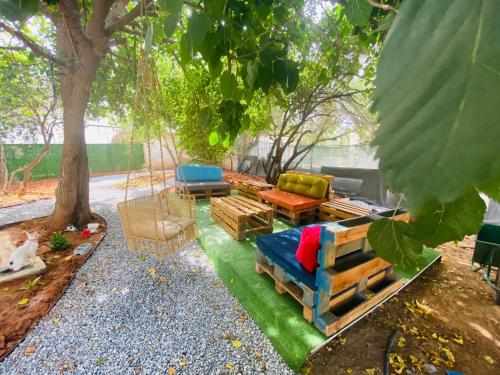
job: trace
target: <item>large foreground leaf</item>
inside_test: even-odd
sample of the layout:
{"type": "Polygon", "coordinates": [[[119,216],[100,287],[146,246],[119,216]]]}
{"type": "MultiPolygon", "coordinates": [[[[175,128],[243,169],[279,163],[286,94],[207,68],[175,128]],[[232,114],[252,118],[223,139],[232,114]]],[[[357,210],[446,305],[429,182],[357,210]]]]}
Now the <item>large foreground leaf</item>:
{"type": "Polygon", "coordinates": [[[382,219],[371,224],[368,233],[368,239],[374,250],[379,256],[392,264],[399,269],[410,272],[417,268],[423,248],[422,242],[414,238],[413,229],[411,225],[401,221],[395,221],[388,219],[382,219]]]}
{"type": "MultiPolygon", "coordinates": [[[[454,201],[472,188],[497,179],[500,169],[500,71],[500,0],[409,0],[404,2],[389,34],[379,62],[373,108],[379,113],[380,125],[373,143],[378,146],[377,155],[380,159],[380,168],[391,188],[405,194],[411,213],[419,213],[424,207],[433,202],[445,203],[454,201]]],[[[490,185],[488,190],[499,191],[495,187],[490,185]]]]}
{"type": "Polygon", "coordinates": [[[476,191],[473,191],[450,203],[435,205],[432,210],[427,210],[422,217],[418,217],[414,223],[414,227],[417,237],[421,239],[426,246],[434,247],[446,242],[463,239],[464,236],[474,234],[478,232],[481,226],[486,208],[486,206],[483,200],[476,191]]]}

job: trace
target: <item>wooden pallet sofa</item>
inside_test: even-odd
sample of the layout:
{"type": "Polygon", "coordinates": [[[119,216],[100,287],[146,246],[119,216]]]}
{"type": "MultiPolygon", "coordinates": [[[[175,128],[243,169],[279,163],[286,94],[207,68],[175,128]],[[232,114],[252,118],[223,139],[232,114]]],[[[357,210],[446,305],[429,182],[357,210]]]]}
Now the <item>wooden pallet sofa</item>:
{"type": "Polygon", "coordinates": [[[259,191],[256,194],[260,201],[271,205],[276,215],[295,226],[298,226],[302,221],[307,220],[310,222],[315,221],[318,217],[318,210],[320,205],[328,200],[330,187],[333,177],[331,176],[292,171],[288,171],[280,176],[275,190],[259,191]]]}
{"type": "Polygon", "coordinates": [[[225,196],[230,194],[230,184],[223,181],[222,168],[217,166],[207,166],[195,164],[186,164],[177,167],[176,172],[176,176],[175,187],[177,192],[185,194],[191,194],[198,198],[198,197],[225,196]]]}
{"type": "MultiPolygon", "coordinates": [[[[390,218],[395,213],[391,210],[382,213],[331,223],[321,223],[320,246],[317,259],[318,265],[315,272],[309,272],[299,263],[295,256],[303,229],[317,224],[292,229],[277,233],[262,235],[257,238],[256,269],[257,273],[266,273],[274,279],[276,289],[280,294],[288,293],[302,305],[304,318],[315,325],[325,335],[330,336],[362,317],[403,286],[404,280],[392,270],[392,266],[374,253],[366,238],[368,229],[372,222],[381,218],[390,218]]],[[[393,219],[407,221],[410,217],[401,211],[397,211],[393,219]]]]}

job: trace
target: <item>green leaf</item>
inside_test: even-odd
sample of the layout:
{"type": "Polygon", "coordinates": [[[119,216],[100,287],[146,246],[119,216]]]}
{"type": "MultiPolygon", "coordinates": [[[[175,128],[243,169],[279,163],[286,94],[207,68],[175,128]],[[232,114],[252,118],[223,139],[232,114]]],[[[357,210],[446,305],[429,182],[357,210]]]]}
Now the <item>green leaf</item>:
{"type": "Polygon", "coordinates": [[[186,37],[186,34],[185,34],[181,36],[180,43],[180,55],[181,61],[185,64],[189,63],[192,59],[193,53],[193,49],[192,45],[191,38],[186,37]]]}
{"type": "Polygon", "coordinates": [[[482,224],[486,206],[483,200],[476,191],[473,191],[450,203],[437,205],[430,209],[426,210],[423,215],[418,216],[413,224],[416,236],[423,241],[426,246],[435,247],[445,242],[462,240],[464,236],[474,234],[478,232],[482,224]]]}
{"type": "Polygon", "coordinates": [[[369,4],[367,0],[347,0],[345,4],[345,13],[348,20],[355,25],[360,26],[366,26],[368,22],[372,9],[371,5],[369,4]]]}
{"type": "Polygon", "coordinates": [[[419,0],[421,1],[404,1],[389,33],[379,61],[374,98],[374,109],[378,111],[380,124],[373,143],[377,148],[377,156],[380,160],[380,168],[391,190],[404,193],[411,212],[417,213],[433,202],[444,203],[454,201],[471,189],[495,180],[500,170],[500,160],[498,156],[500,133],[498,122],[500,118],[500,45],[498,37],[500,33],[500,1],[494,0],[469,1],[465,0],[419,0]]]}
{"type": "Polygon", "coordinates": [[[289,93],[293,92],[296,88],[298,84],[299,80],[299,72],[297,67],[288,65],[287,69],[287,73],[286,71],[287,76],[286,81],[286,91],[289,93]]]}
{"type": "Polygon", "coordinates": [[[480,186],[480,190],[485,193],[492,199],[500,203],[500,177],[496,178],[495,178],[490,182],[488,182],[480,186]]]}
{"type": "Polygon", "coordinates": [[[21,21],[29,17],[38,13],[38,0],[0,0],[0,17],[13,21],[21,21]]]}
{"type": "Polygon", "coordinates": [[[376,30],[373,31],[376,32],[384,31],[390,28],[391,25],[395,18],[395,13],[392,12],[388,14],[382,19],[381,19],[376,30]]]}
{"type": "Polygon", "coordinates": [[[232,74],[227,71],[225,71],[222,75],[220,81],[220,87],[222,95],[225,99],[230,99],[237,95],[238,90],[238,86],[236,77],[232,74]]]}
{"type": "Polygon", "coordinates": [[[166,37],[171,37],[174,33],[177,27],[177,26],[179,19],[179,14],[171,14],[164,18],[163,23],[164,32],[166,37]]]}
{"type": "Polygon", "coordinates": [[[212,118],[212,114],[210,108],[208,107],[206,107],[201,110],[200,115],[201,123],[202,127],[207,127],[210,122],[212,118]]]}
{"type": "Polygon", "coordinates": [[[218,57],[217,59],[210,60],[209,63],[209,70],[211,78],[214,79],[218,77],[221,73],[223,68],[222,63],[218,57]]]}
{"type": "Polygon", "coordinates": [[[258,72],[258,67],[256,63],[250,60],[247,64],[246,82],[251,89],[252,89],[256,79],[258,72]]]}
{"type": "Polygon", "coordinates": [[[227,134],[223,141],[223,147],[227,149],[228,147],[229,149],[230,143],[230,136],[231,135],[227,134]]]}
{"type": "Polygon", "coordinates": [[[375,252],[382,258],[389,262],[399,269],[408,272],[415,270],[418,266],[420,256],[423,250],[422,242],[414,238],[413,228],[410,224],[400,221],[396,221],[389,219],[381,219],[371,224],[368,231],[368,239],[375,252]]]}
{"type": "Polygon", "coordinates": [[[182,0],[159,0],[159,4],[161,8],[162,8],[171,15],[174,14],[179,14],[182,8],[183,2],[182,0]]]}
{"type": "Polygon", "coordinates": [[[188,21],[188,25],[187,25],[189,37],[191,38],[193,46],[198,47],[202,43],[206,36],[211,22],[210,16],[205,12],[200,12],[202,13],[194,12],[188,21]]]}
{"type": "Polygon", "coordinates": [[[212,146],[214,146],[219,143],[219,137],[217,131],[216,132],[215,130],[211,132],[209,136],[209,144],[212,146]]]}
{"type": "Polygon", "coordinates": [[[225,0],[205,0],[204,3],[205,7],[208,11],[213,17],[220,17],[223,13],[226,2],[225,0]]]}
{"type": "Polygon", "coordinates": [[[145,45],[144,47],[145,55],[148,56],[151,50],[152,43],[153,39],[153,25],[151,22],[148,26],[145,38],[145,45]]]}
{"type": "Polygon", "coordinates": [[[242,116],[241,121],[241,130],[245,130],[249,128],[250,126],[250,116],[247,114],[246,114],[242,116]]]}

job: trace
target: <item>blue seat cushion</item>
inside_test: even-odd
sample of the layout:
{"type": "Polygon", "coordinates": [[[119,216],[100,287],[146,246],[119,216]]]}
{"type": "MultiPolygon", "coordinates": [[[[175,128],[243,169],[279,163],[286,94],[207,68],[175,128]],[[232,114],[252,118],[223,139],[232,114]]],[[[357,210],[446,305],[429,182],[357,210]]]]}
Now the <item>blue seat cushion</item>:
{"type": "Polygon", "coordinates": [[[315,289],[315,280],[316,276],[315,272],[309,272],[299,263],[295,257],[295,254],[299,244],[301,234],[303,227],[300,227],[276,233],[257,236],[256,244],[265,255],[291,275],[311,289],[315,289]]]}
{"type": "Polygon", "coordinates": [[[181,181],[189,182],[202,181],[222,181],[223,177],[222,168],[217,166],[207,166],[195,164],[186,164],[177,167],[176,174],[176,180],[181,181]]]}

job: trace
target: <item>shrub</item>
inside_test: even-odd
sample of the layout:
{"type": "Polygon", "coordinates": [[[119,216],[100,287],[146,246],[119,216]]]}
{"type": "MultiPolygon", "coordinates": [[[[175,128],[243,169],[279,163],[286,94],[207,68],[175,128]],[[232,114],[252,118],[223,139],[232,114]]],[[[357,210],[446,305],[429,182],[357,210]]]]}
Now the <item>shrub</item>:
{"type": "Polygon", "coordinates": [[[71,245],[70,244],[68,240],[64,234],[57,232],[50,237],[50,246],[52,250],[63,250],[69,247],[71,245]]]}

